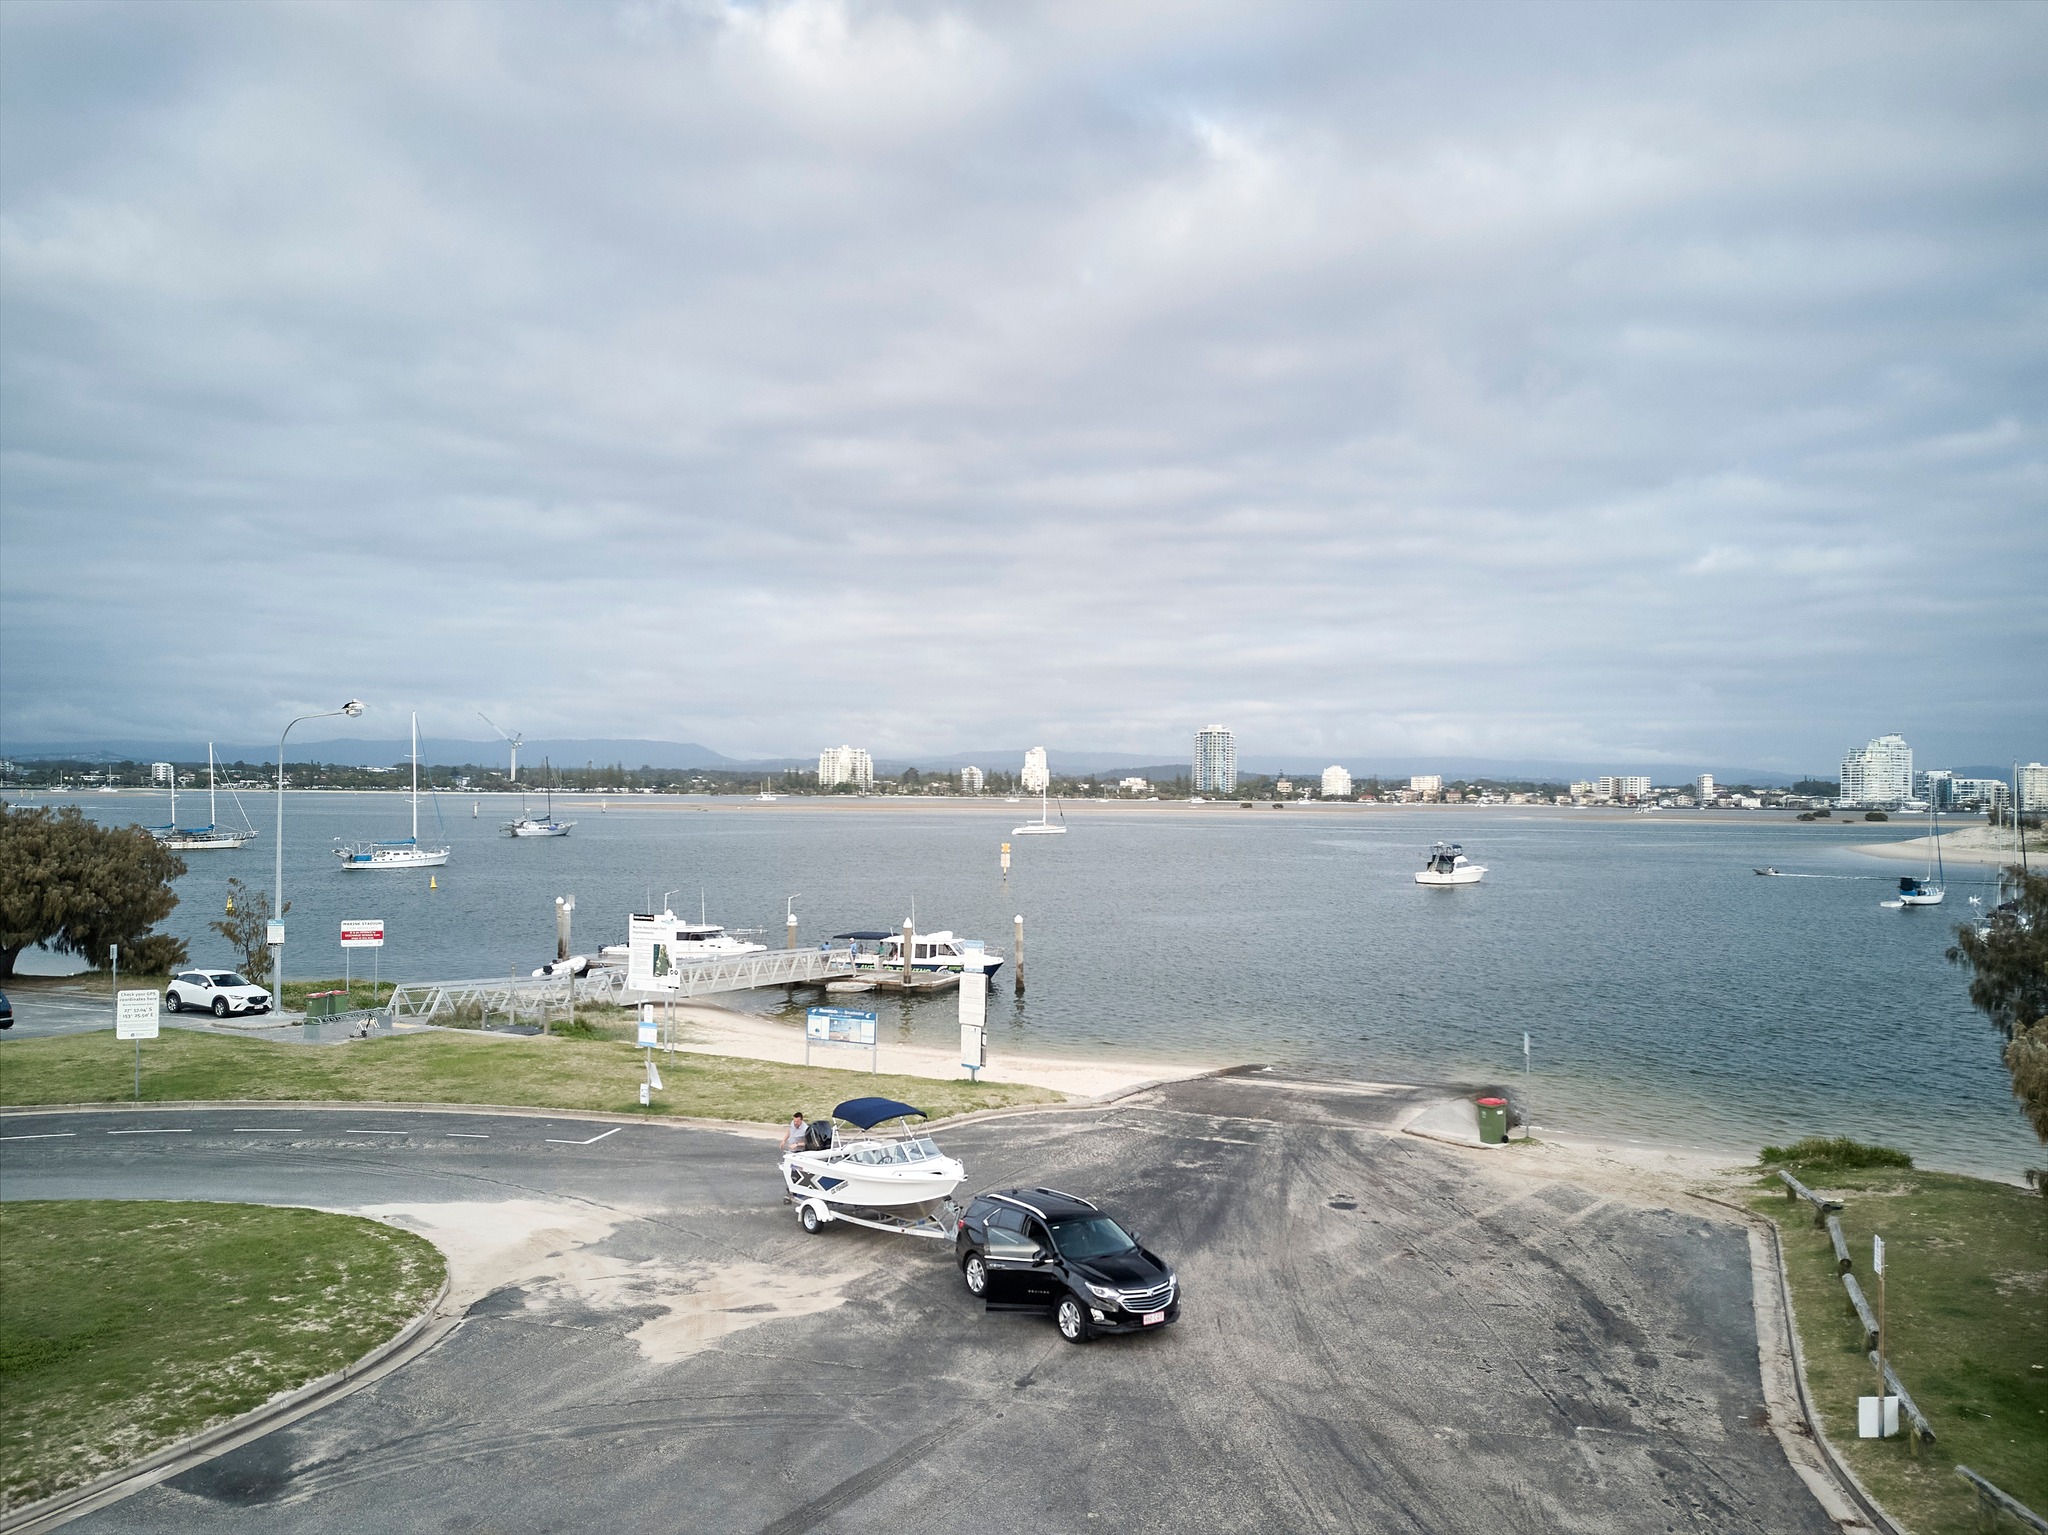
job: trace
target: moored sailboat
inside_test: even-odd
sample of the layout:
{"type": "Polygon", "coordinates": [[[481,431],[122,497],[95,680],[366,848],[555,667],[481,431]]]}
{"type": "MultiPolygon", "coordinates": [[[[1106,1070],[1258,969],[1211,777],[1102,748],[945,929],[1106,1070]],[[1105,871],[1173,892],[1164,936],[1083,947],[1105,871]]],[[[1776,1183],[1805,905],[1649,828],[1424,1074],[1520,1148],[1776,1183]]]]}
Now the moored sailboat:
{"type": "Polygon", "coordinates": [[[345,870],[388,870],[439,866],[448,863],[451,850],[444,846],[436,848],[421,845],[418,832],[418,775],[419,755],[417,729],[416,712],[411,719],[411,837],[401,840],[360,843],[353,847],[334,849],[345,870]]]}

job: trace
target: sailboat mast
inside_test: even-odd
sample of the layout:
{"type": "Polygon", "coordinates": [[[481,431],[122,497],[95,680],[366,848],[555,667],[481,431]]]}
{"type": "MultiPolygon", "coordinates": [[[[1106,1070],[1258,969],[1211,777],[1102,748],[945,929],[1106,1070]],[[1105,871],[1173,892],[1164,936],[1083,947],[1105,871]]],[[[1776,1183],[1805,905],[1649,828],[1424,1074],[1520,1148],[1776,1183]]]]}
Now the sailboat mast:
{"type": "Polygon", "coordinates": [[[217,826],[217,799],[216,772],[213,743],[209,741],[209,827],[217,826]]]}
{"type": "Polygon", "coordinates": [[[418,820],[417,816],[418,802],[418,770],[417,717],[415,711],[411,716],[411,769],[412,777],[411,794],[412,840],[416,845],[418,840],[418,820]]]}

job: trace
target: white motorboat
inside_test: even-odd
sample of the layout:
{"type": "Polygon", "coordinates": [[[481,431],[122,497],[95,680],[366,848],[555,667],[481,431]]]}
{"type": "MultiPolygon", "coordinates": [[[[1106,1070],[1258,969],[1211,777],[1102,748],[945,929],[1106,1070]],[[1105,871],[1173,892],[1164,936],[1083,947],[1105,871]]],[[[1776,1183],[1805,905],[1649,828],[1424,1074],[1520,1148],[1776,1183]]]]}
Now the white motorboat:
{"type": "MultiPolygon", "coordinates": [[[[1004,965],[1003,956],[989,952],[981,941],[960,939],[950,930],[922,933],[912,932],[911,968],[915,972],[978,972],[991,977],[1004,965]]],[[[833,934],[833,942],[847,941],[852,945],[850,967],[857,971],[900,972],[903,966],[903,934],[877,930],[833,934]],[[860,948],[865,942],[878,945],[873,951],[860,948]]]]}
{"type": "Polygon", "coordinates": [[[1415,882],[1421,885],[1443,887],[1479,884],[1487,871],[1486,867],[1472,863],[1465,857],[1459,844],[1438,842],[1434,845],[1424,868],[1414,875],[1415,882]]]}
{"type": "Polygon", "coordinates": [[[547,803],[544,820],[535,820],[525,812],[523,802],[521,817],[503,826],[506,834],[516,838],[542,838],[566,836],[576,823],[555,821],[552,812],[552,784],[551,763],[545,766],[547,780],[547,803]]]}
{"type": "Polygon", "coordinates": [[[781,1166],[789,1196],[800,1202],[819,1200],[839,1211],[884,1213],[893,1216],[936,1213],[965,1179],[965,1169],[959,1161],[942,1153],[931,1138],[914,1133],[906,1121],[926,1117],[923,1111],[897,1101],[871,1096],[840,1103],[824,1125],[814,1125],[805,1150],[785,1152],[781,1166]],[[903,1120],[902,1134],[892,1137],[872,1134],[879,1126],[903,1120]],[[862,1134],[840,1135],[831,1121],[843,1122],[862,1134]]]}
{"type": "Polygon", "coordinates": [[[1062,824],[1052,824],[1048,817],[1047,796],[1046,791],[1041,790],[1041,816],[1038,820],[1013,828],[1013,835],[1054,834],[1065,834],[1067,828],[1062,824]]]}
{"type": "Polygon", "coordinates": [[[360,844],[334,850],[344,870],[391,870],[441,866],[449,862],[450,848],[422,846],[418,833],[418,756],[417,717],[414,713],[411,726],[411,762],[412,770],[411,801],[412,835],[407,839],[360,844]]]}
{"type": "Polygon", "coordinates": [[[1945,870],[1942,864],[1938,826],[1935,810],[1929,805],[1930,828],[1927,877],[1901,876],[1895,899],[1879,903],[1886,910],[1941,905],[1945,898],[1945,870]]]}
{"type": "MultiPolygon", "coordinates": [[[[169,825],[147,828],[165,847],[176,851],[235,850],[255,839],[257,833],[243,810],[244,826],[238,830],[218,826],[217,809],[217,771],[214,755],[213,743],[209,741],[209,822],[203,827],[177,827],[176,770],[171,777],[171,819],[169,825]]],[[[231,786],[237,807],[241,809],[239,798],[231,786]]]]}

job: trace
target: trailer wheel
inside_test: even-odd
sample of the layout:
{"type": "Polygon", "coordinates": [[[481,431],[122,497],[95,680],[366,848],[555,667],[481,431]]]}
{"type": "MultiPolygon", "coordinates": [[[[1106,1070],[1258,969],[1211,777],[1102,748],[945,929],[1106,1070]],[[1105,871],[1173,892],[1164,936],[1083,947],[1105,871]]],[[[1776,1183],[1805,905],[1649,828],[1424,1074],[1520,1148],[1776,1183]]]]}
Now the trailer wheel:
{"type": "Polygon", "coordinates": [[[806,1233],[815,1235],[822,1229],[823,1223],[815,1206],[807,1202],[799,1207],[798,1216],[800,1224],[806,1233]]]}

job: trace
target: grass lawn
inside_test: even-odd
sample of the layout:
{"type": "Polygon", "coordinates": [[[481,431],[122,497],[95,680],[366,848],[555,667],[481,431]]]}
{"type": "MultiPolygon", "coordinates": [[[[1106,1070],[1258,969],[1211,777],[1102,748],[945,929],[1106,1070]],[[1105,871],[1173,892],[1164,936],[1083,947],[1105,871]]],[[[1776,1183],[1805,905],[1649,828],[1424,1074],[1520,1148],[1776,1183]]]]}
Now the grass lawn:
{"type": "Polygon", "coordinates": [[[352,1362],[389,1337],[430,1303],[444,1278],[442,1255],[424,1239],[368,1220],[305,1210],[201,1203],[68,1201],[0,1204],[0,1393],[7,1407],[0,1433],[0,1507],[13,1508],[85,1482],[352,1362]]]}
{"type": "Polygon", "coordinates": [[[1812,1224],[1812,1209],[1804,1201],[1788,1204],[1775,1177],[1755,1206],[1779,1222],[1811,1394],[1830,1441],[1885,1507],[1916,1535],[1964,1535],[1977,1529],[1974,1494],[1951,1470],[1964,1463],[2034,1510],[2048,1512],[2048,1200],[2029,1190],[1954,1175],[1890,1168],[1811,1171],[1794,1166],[1795,1175],[1845,1204],[1840,1217],[1855,1263],[1854,1273],[1876,1308],[1877,1288],[1870,1261],[1872,1235],[1886,1238],[1888,1275],[1887,1352],[1906,1389],[1932,1422],[1938,1441],[1914,1459],[1904,1439],[1859,1441],[1855,1398],[1877,1390],[1826,1232],[1812,1224]]]}
{"type": "MultiPolygon", "coordinates": [[[[1063,1094],[1035,1086],[938,1080],[692,1054],[665,1056],[658,1063],[665,1084],[647,1110],[638,1104],[638,1084],[645,1079],[641,1055],[629,1043],[572,1038],[510,1037],[443,1031],[325,1046],[276,1043],[169,1028],[142,1046],[141,1097],[152,1102],[241,1100],[368,1101],[485,1104],[781,1122],[796,1108],[811,1116],[852,1097],[876,1094],[912,1103],[937,1118],[978,1109],[1065,1100],[1063,1094]]],[[[106,1031],[0,1042],[0,1103],[9,1106],[126,1101],[134,1094],[134,1048],[106,1031]]]]}

